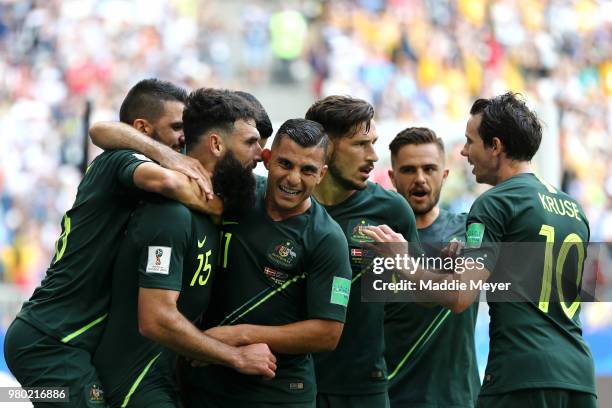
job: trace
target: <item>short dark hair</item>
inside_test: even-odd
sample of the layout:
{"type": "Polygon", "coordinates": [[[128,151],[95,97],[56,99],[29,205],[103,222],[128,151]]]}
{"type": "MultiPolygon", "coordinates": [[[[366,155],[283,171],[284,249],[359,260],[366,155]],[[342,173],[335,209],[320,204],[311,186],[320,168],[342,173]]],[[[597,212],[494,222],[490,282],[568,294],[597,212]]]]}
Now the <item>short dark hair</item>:
{"type": "Polygon", "coordinates": [[[168,101],[176,101],[184,103],[187,97],[186,90],[169,82],[153,78],[142,80],[132,87],[121,104],[119,117],[121,122],[131,125],[137,119],[145,119],[150,122],[154,123],[164,114],[164,103],[168,101]]]}
{"type": "Polygon", "coordinates": [[[213,129],[219,129],[222,137],[233,132],[235,121],[255,119],[255,111],[251,104],[234,92],[224,89],[200,88],[190,93],[187,99],[185,109],[183,112],[183,125],[186,145],[188,149],[198,143],[203,136],[209,131],[213,129]]]}
{"type": "Polygon", "coordinates": [[[486,146],[491,146],[494,137],[499,138],[509,159],[527,161],[531,160],[540,146],[542,135],[542,128],[535,113],[528,108],[523,100],[515,93],[509,92],[490,99],[479,99],[475,101],[470,110],[471,115],[482,114],[482,119],[477,132],[486,146]]]}
{"type": "Polygon", "coordinates": [[[391,152],[391,160],[393,164],[395,158],[396,158],[399,151],[403,146],[410,145],[436,144],[444,160],[445,151],[444,144],[441,138],[437,136],[433,130],[423,127],[409,127],[399,132],[388,146],[391,152]]]}
{"type": "Polygon", "coordinates": [[[320,123],[328,134],[330,138],[336,139],[348,136],[349,132],[353,132],[363,123],[365,123],[367,133],[370,128],[370,123],[374,116],[374,109],[372,105],[365,100],[353,98],[348,96],[333,95],[324,98],[316,102],[310,107],[306,113],[305,118],[320,123]]]}
{"type": "Polygon", "coordinates": [[[277,132],[272,145],[273,149],[277,145],[283,137],[287,137],[302,147],[319,147],[324,149],[324,162],[326,162],[328,147],[328,143],[329,139],[322,125],[316,122],[310,120],[298,118],[299,119],[290,119],[284,122],[280,127],[277,132]]]}
{"type": "Polygon", "coordinates": [[[236,94],[245,99],[252,104],[255,110],[255,115],[256,127],[262,139],[268,139],[272,135],[273,131],[273,127],[270,119],[268,114],[263,106],[255,96],[247,92],[243,91],[235,91],[236,94]]]}

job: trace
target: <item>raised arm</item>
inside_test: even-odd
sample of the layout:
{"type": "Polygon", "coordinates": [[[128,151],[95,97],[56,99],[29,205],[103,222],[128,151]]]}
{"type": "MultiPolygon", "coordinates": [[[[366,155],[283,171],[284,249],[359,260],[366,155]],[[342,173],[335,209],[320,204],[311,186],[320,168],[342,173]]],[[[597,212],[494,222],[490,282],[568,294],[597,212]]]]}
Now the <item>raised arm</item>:
{"type": "MultiPolygon", "coordinates": [[[[457,272],[449,273],[426,270],[422,268],[415,271],[398,270],[402,277],[418,284],[423,281],[429,281],[437,283],[457,281],[466,284],[464,290],[450,290],[446,291],[421,289],[412,293],[416,301],[433,302],[449,308],[454,313],[461,313],[473,304],[479,295],[479,284],[473,285],[472,282],[477,283],[486,282],[491,275],[489,270],[485,267],[480,268],[475,265],[470,268],[467,264],[461,273],[457,272]]],[[[395,253],[381,254],[393,258],[397,253],[408,254],[408,243],[401,234],[397,233],[385,224],[378,226],[371,226],[364,229],[364,233],[378,243],[393,243],[393,245],[379,246],[375,249],[386,249],[395,253]]]]}
{"type": "Polygon", "coordinates": [[[220,326],[209,329],[204,333],[225,343],[238,346],[259,343],[266,343],[272,351],[285,354],[302,354],[312,352],[320,352],[331,351],[336,348],[342,332],[344,324],[338,321],[317,319],[311,319],[280,326],[263,326],[246,324],[233,326],[220,326]]]}
{"type": "Polygon", "coordinates": [[[206,171],[198,160],[181,154],[169,147],[140,132],[133,127],[121,122],[98,122],[93,124],[89,131],[90,138],[95,145],[105,150],[124,149],[129,149],[137,151],[159,163],[163,167],[179,172],[196,181],[203,194],[209,199],[213,198],[211,179],[210,174],[206,171]]]}
{"type": "Polygon", "coordinates": [[[211,200],[207,200],[199,194],[200,190],[196,182],[183,174],[176,171],[166,169],[152,162],[147,162],[139,165],[135,170],[133,176],[134,184],[143,190],[159,194],[174,200],[179,201],[188,207],[197,211],[213,215],[220,215],[223,210],[223,205],[222,200],[215,196],[211,200]]]}
{"type": "Polygon", "coordinates": [[[168,347],[180,354],[195,360],[224,365],[235,369],[243,374],[262,375],[273,379],[276,368],[276,359],[266,344],[255,344],[244,347],[234,347],[223,343],[201,332],[178,311],[176,304],[179,295],[178,291],[159,289],[139,288],[138,313],[139,330],[142,335],[168,347]]]}

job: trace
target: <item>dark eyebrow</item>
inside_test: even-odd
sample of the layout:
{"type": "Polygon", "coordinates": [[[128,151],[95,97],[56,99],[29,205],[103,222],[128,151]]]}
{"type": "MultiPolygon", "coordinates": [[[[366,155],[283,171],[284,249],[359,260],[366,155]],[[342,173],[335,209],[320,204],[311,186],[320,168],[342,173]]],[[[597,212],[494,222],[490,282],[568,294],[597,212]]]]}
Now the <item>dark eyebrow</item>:
{"type": "Polygon", "coordinates": [[[318,167],[313,165],[305,165],[303,166],[302,167],[302,171],[308,172],[312,172],[314,173],[318,171],[318,167]]]}

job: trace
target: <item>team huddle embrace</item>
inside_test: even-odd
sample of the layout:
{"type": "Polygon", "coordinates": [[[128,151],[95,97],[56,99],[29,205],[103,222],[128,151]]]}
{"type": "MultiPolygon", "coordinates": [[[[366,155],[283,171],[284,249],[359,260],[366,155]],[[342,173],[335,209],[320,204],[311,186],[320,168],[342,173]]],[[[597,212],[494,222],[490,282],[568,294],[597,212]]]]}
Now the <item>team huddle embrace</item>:
{"type": "MultiPolygon", "coordinates": [[[[444,145],[432,129],[414,127],[401,130],[389,145],[392,168],[389,172],[396,193],[367,180],[379,158],[373,146],[378,138],[373,108],[368,102],[347,96],[329,96],[312,104],[303,118],[287,119],[278,129],[268,149],[264,147],[274,131],[266,111],[251,93],[204,87],[189,93],[169,82],[149,78],[133,86],[122,103],[119,122],[95,123],[89,131],[93,142],[105,151],[91,162],[79,186],[74,205],[61,220],[62,229],[48,273],[7,330],[4,351],[8,366],[23,387],[68,387],[69,402],[32,401],[36,407],[360,407],[596,407],[593,358],[581,334],[578,302],[566,304],[580,292],[580,279],[562,294],[557,293],[559,275],[547,270],[557,259],[563,241],[585,246],[589,239],[588,222],[578,202],[535,175],[529,166],[542,138],[539,120],[514,93],[476,101],[470,112],[462,154],[474,167],[476,181],[494,186],[478,198],[468,214],[453,214],[437,206],[446,177],[444,145]],[[428,302],[363,302],[360,295],[366,254],[374,243],[400,243],[410,255],[436,257],[452,243],[464,242],[462,257],[485,260],[478,268],[435,270],[421,269],[400,279],[425,279],[439,285],[457,281],[495,284],[501,264],[519,295],[524,279],[542,280],[539,301],[491,302],[490,354],[482,385],[477,370],[474,341],[479,292],[478,287],[426,294],[428,302]],[[543,242],[553,244],[545,257],[506,262],[501,242],[543,242]],[[569,203],[573,217],[546,210],[539,203],[542,195],[569,203]],[[252,171],[262,161],[268,177],[255,176],[252,171]]],[[[565,264],[581,271],[583,259],[574,252],[563,253],[565,264]]]]}

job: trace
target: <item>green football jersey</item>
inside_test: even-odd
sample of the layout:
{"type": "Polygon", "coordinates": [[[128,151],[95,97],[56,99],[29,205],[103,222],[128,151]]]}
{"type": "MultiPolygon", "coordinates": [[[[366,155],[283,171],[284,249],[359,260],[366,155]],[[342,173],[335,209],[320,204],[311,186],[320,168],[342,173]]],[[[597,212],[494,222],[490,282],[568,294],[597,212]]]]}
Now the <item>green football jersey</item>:
{"type": "MultiPolygon", "coordinates": [[[[454,315],[449,309],[440,306],[428,307],[414,303],[405,303],[393,302],[385,306],[385,357],[389,371],[389,394],[392,407],[413,406],[424,407],[474,407],[480,387],[480,382],[476,358],[474,334],[478,308],[477,302],[462,313],[454,315]]],[[[464,241],[467,214],[454,214],[441,209],[439,215],[431,225],[418,231],[422,247],[427,257],[439,257],[442,249],[453,239],[464,241]]]]}
{"type": "MultiPolygon", "coordinates": [[[[265,210],[264,195],[260,190],[255,208],[239,217],[223,220],[220,261],[223,271],[215,285],[212,304],[205,318],[205,326],[248,324],[272,326],[283,325],[310,319],[320,319],[344,322],[349,297],[351,272],[348,257],[346,240],[340,229],[323,208],[313,200],[310,208],[304,213],[282,221],[272,221],[265,210]]],[[[276,377],[270,380],[244,375],[226,367],[210,366],[191,370],[188,375],[190,386],[203,388],[204,392],[227,401],[227,406],[231,406],[231,401],[287,404],[315,401],[316,389],[312,356],[308,354],[287,355],[278,353],[276,377]]]]}
{"type": "Polygon", "coordinates": [[[510,283],[511,295],[506,302],[495,301],[493,292],[486,292],[490,309],[490,350],[481,395],[489,395],[530,388],[560,388],[595,394],[594,367],[591,352],[583,339],[579,317],[581,276],[589,235],[588,222],[579,204],[572,198],[530,173],[523,173],[506,180],[483,194],[475,201],[468,216],[466,239],[466,256],[483,257],[484,263],[491,274],[489,282],[510,283]]]}
{"type": "Polygon", "coordinates": [[[190,210],[181,204],[161,197],[153,197],[139,207],[130,220],[113,269],[110,311],[99,346],[94,356],[94,363],[104,387],[106,399],[114,406],[124,404],[146,384],[174,386],[174,370],[176,355],[170,350],[155,342],[140,335],[138,328],[138,296],[139,288],[161,289],[180,292],[177,306],[179,311],[190,321],[195,321],[207,307],[214,277],[218,246],[218,231],[207,216],[190,210]]]}
{"type": "Polygon", "coordinates": [[[17,316],[48,335],[61,341],[94,352],[103,327],[102,322],[106,318],[110,293],[112,264],[119,246],[121,233],[143,193],[134,185],[133,174],[137,166],[149,159],[138,153],[128,150],[105,151],[92,162],[79,186],[74,206],[62,218],[62,232],[56,244],[56,252],[44,279],[28,301],[23,306],[17,316]]]}
{"type": "Polygon", "coordinates": [[[368,302],[361,302],[361,276],[366,256],[363,244],[373,241],[362,232],[362,227],[386,224],[412,243],[419,242],[414,214],[411,208],[399,194],[384,189],[377,184],[369,182],[366,189],[356,192],[343,202],[326,208],[333,219],[339,224],[347,238],[353,275],[351,291],[345,326],[338,347],[333,352],[315,354],[315,365],[319,392],[327,394],[353,395],[387,392],[387,372],[384,356],[384,303],[368,302]]]}

